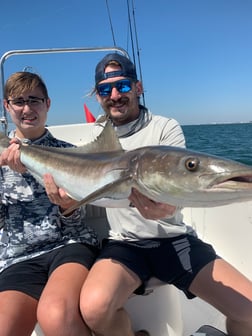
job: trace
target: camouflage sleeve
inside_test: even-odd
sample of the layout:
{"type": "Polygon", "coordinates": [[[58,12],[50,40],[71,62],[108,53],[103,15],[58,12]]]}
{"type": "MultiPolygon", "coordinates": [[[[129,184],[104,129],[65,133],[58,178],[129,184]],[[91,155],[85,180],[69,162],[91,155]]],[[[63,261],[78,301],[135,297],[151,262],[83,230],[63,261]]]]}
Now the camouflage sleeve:
{"type": "Polygon", "coordinates": [[[3,228],[5,221],[6,212],[6,208],[4,204],[2,204],[3,185],[2,181],[3,183],[3,176],[2,169],[0,169],[0,229],[3,228]]]}
{"type": "Polygon", "coordinates": [[[3,228],[5,223],[6,209],[5,205],[4,205],[0,203],[0,229],[1,229],[3,228]]]}
{"type": "Polygon", "coordinates": [[[65,226],[82,225],[83,221],[84,216],[85,218],[85,213],[82,208],[78,208],[74,210],[74,211],[71,215],[65,216],[59,211],[59,215],[62,227],[63,226],[65,226]]]}

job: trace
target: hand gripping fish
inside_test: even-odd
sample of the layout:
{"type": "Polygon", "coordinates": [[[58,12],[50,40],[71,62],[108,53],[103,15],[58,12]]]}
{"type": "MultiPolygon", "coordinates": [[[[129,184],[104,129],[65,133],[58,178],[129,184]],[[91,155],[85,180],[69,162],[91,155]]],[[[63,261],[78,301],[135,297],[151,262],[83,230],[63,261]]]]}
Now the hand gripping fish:
{"type": "MultiPolygon", "coordinates": [[[[231,203],[252,200],[252,167],[241,163],[211,155],[171,146],[147,146],[128,151],[123,150],[110,122],[107,122],[98,138],[89,144],[74,148],[58,148],[35,145],[21,145],[21,161],[38,181],[43,184],[43,174],[50,173],[53,177],[56,184],[67,192],[71,197],[79,202],[76,206],[89,203],[101,206],[112,207],[122,207],[129,206],[128,198],[133,187],[154,201],[161,202],[183,207],[210,207],[219,206],[231,203]]],[[[0,132],[0,152],[9,145],[9,138],[0,132]]],[[[73,210],[73,206],[64,213],[66,214],[73,210]]]]}

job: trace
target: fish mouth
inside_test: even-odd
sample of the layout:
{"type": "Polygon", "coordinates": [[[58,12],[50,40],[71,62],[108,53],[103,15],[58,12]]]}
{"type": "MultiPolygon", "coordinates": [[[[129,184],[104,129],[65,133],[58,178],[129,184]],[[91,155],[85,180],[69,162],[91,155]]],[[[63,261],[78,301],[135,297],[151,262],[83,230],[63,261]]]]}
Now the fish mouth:
{"type": "Polygon", "coordinates": [[[252,175],[237,175],[224,179],[226,178],[222,178],[215,181],[212,186],[213,189],[227,189],[231,190],[246,189],[252,189],[252,175]]]}

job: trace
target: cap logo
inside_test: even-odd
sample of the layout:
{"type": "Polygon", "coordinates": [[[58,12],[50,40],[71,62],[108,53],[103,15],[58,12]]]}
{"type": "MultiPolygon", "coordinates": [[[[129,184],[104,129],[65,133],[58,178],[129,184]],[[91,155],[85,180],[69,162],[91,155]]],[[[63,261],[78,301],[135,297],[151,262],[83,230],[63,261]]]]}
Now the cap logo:
{"type": "Polygon", "coordinates": [[[110,78],[123,76],[123,74],[124,76],[123,71],[119,70],[120,71],[116,71],[108,72],[104,73],[104,79],[110,78]]]}

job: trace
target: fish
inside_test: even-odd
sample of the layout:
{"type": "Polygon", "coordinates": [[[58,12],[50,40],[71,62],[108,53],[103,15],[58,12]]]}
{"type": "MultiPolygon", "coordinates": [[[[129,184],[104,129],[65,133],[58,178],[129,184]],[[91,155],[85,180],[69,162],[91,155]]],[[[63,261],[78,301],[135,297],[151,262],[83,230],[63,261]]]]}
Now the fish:
{"type": "MultiPolygon", "coordinates": [[[[52,175],[57,186],[63,188],[69,196],[77,201],[76,205],[66,210],[64,214],[68,214],[76,208],[82,205],[91,204],[107,207],[127,207],[131,204],[128,199],[133,188],[154,201],[182,207],[212,207],[252,200],[252,166],[224,158],[200,152],[173,146],[157,145],[140,147],[133,150],[123,150],[115,131],[110,121],[106,123],[101,132],[95,140],[79,147],[63,148],[49,147],[24,143],[20,145],[20,159],[30,173],[43,185],[43,174],[48,173],[52,175]]],[[[0,131],[0,154],[9,144],[9,138],[0,131]]]]}

